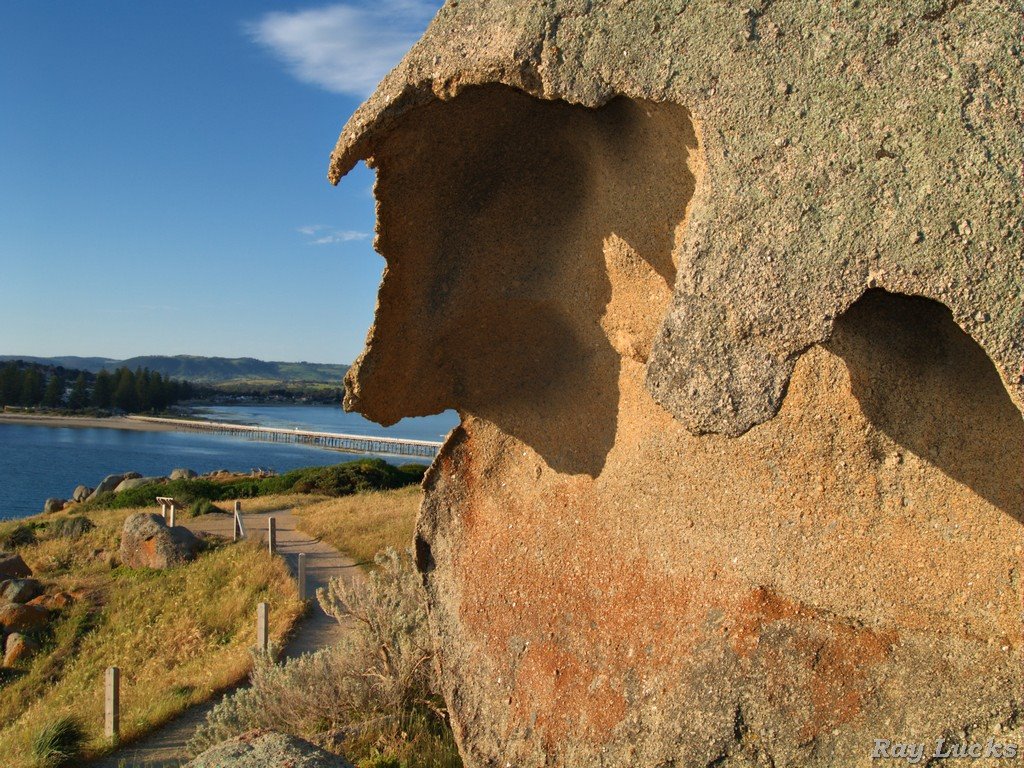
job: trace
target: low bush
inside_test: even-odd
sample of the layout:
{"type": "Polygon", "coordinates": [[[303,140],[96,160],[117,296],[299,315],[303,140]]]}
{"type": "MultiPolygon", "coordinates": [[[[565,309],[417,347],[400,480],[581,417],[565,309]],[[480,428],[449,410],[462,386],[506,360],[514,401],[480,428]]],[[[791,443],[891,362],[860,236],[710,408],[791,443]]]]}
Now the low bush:
{"type": "Polygon", "coordinates": [[[254,728],[266,728],[281,731],[344,753],[349,760],[361,766],[416,768],[457,768],[461,763],[438,689],[426,619],[425,595],[410,556],[389,549],[377,556],[377,568],[364,580],[351,585],[334,579],[327,590],[318,590],[318,598],[325,611],[339,620],[357,619],[357,630],[346,633],[339,645],[277,665],[265,658],[259,660],[251,676],[251,685],[228,696],[209,713],[188,747],[194,754],[254,728]]]}
{"type": "Polygon", "coordinates": [[[31,747],[32,756],[38,768],[62,768],[78,761],[86,738],[83,728],[75,718],[66,716],[52,721],[41,728],[34,736],[31,747]]]}

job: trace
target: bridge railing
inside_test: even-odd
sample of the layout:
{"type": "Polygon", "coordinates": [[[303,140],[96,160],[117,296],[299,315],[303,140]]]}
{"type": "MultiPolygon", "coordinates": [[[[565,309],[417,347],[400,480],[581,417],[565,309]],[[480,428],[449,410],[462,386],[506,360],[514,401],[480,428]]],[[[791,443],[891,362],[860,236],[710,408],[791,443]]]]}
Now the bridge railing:
{"type": "Polygon", "coordinates": [[[285,442],[310,444],[365,453],[375,453],[395,455],[435,456],[443,443],[439,442],[369,435],[357,435],[306,430],[267,427],[255,425],[243,425],[220,422],[131,415],[129,419],[148,423],[163,424],[178,430],[233,434],[270,442],[285,442]]]}

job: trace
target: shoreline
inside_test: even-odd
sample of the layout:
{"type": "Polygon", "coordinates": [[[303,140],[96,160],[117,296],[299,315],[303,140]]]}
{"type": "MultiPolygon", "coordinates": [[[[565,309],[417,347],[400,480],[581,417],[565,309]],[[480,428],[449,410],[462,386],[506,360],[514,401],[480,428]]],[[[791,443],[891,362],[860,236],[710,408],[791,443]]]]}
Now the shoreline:
{"type": "Polygon", "coordinates": [[[95,428],[116,429],[130,431],[163,432],[177,431],[173,425],[141,421],[118,416],[106,417],[38,414],[10,413],[0,413],[0,425],[11,424],[57,428],[69,428],[86,429],[95,428]]]}

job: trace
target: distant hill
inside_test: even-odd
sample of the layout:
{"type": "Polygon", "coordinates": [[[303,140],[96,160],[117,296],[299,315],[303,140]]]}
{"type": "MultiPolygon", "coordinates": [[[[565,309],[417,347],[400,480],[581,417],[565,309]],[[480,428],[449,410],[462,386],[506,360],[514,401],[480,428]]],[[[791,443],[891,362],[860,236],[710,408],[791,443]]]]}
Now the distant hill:
{"type": "Polygon", "coordinates": [[[299,382],[340,385],[348,366],[336,364],[264,361],[252,358],[230,358],[181,355],[175,356],[142,356],[121,360],[107,358],[66,356],[48,358],[12,355],[0,355],[0,361],[19,360],[50,366],[78,369],[96,373],[104,369],[111,371],[119,367],[144,368],[178,379],[207,384],[246,382],[267,384],[275,382],[299,382]]]}

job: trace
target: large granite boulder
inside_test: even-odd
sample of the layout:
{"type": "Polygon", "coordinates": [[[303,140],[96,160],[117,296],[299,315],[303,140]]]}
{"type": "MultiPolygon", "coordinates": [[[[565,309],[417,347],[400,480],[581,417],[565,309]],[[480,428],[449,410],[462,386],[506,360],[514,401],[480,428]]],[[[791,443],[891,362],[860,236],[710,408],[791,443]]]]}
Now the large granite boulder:
{"type": "Polygon", "coordinates": [[[32,571],[27,565],[19,554],[11,552],[6,552],[0,551],[0,579],[24,578],[32,575],[32,571]]]}
{"type": "Polygon", "coordinates": [[[170,474],[168,479],[173,480],[192,479],[197,477],[197,473],[193,470],[188,468],[175,468],[170,474]]]}
{"type": "Polygon", "coordinates": [[[135,513],[126,519],[123,527],[120,548],[121,563],[129,567],[163,569],[191,561],[196,557],[201,548],[201,541],[186,528],[181,526],[169,527],[160,515],[152,513],[135,513]]]}
{"type": "Polygon", "coordinates": [[[335,182],[362,159],[376,169],[377,246],[387,261],[367,348],[346,376],[346,407],[381,423],[457,408],[462,417],[426,477],[416,541],[448,705],[466,766],[868,766],[874,739],[934,745],[938,739],[1022,741],[1019,692],[1024,688],[1021,557],[1024,516],[1024,333],[1024,211],[1020,8],[996,0],[845,3],[515,2],[446,2],[423,38],[344,127],[329,169],[335,182]]]}
{"type": "Polygon", "coordinates": [[[72,495],[72,501],[77,502],[83,502],[92,494],[94,489],[84,485],[77,485],[72,495]]]}
{"type": "Polygon", "coordinates": [[[120,483],[129,478],[129,475],[133,475],[138,476],[137,473],[123,473],[119,474],[112,474],[105,477],[97,486],[87,498],[87,500],[92,500],[105,493],[109,493],[114,491],[120,483]]]}
{"type": "Polygon", "coordinates": [[[48,514],[60,511],[64,508],[67,502],[63,499],[55,498],[49,498],[45,500],[43,508],[43,513],[48,514]]]}
{"type": "Polygon", "coordinates": [[[186,768],[283,768],[353,768],[347,761],[298,738],[274,732],[254,731],[221,743],[205,751],[186,764],[186,768]]]}

